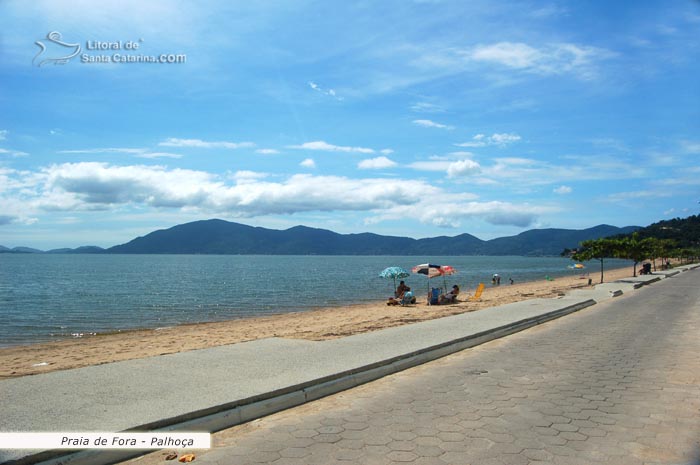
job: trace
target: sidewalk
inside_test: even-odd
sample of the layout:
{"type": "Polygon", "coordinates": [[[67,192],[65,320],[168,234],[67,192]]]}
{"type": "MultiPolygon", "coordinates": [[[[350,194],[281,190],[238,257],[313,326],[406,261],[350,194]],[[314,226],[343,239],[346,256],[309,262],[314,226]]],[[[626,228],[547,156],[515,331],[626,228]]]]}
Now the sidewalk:
{"type": "MultiPolygon", "coordinates": [[[[691,267],[684,267],[618,282],[599,285],[589,290],[577,290],[557,299],[535,299],[469,313],[322,342],[271,338],[213,348],[50,373],[0,381],[0,431],[69,432],[148,430],[215,431],[316,399],[505,335],[510,334],[634,290],[641,285],[669,277],[691,267]]],[[[85,451],[66,456],[66,451],[0,450],[0,463],[37,463],[47,459],[48,463],[99,464],[138,455],[134,450],[111,451],[85,451]]]]}

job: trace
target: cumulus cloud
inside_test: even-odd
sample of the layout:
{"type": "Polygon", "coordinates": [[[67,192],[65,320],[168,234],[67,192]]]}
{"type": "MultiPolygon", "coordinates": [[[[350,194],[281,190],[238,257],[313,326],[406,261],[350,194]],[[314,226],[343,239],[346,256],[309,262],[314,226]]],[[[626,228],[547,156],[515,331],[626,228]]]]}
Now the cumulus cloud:
{"type": "Polygon", "coordinates": [[[454,126],[447,125],[439,123],[426,119],[419,119],[411,121],[415,124],[424,127],[437,128],[450,130],[454,129],[454,126]]]}
{"type": "Polygon", "coordinates": [[[316,168],[316,165],[314,160],[310,158],[306,158],[308,159],[304,159],[300,164],[300,166],[307,168],[316,168]]]}
{"type": "Polygon", "coordinates": [[[433,156],[430,160],[413,162],[407,165],[407,167],[416,170],[420,171],[445,172],[448,178],[457,178],[476,174],[481,172],[481,165],[470,158],[471,153],[467,152],[455,152],[446,156],[433,156]]]}
{"type": "MultiPolygon", "coordinates": [[[[541,214],[552,210],[544,207],[493,201],[479,202],[475,194],[450,192],[421,180],[374,178],[353,179],[341,176],[318,176],[300,173],[279,179],[267,173],[244,171],[222,176],[202,171],[140,165],[119,166],[106,163],[82,162],[51,165],[34,172],[7,170],[0,171],[0,201],[9,207],[2,215],[16,217],[34,215],[48,211],[75,212],[97,210],[114,210],[129,207],[158,210],[171,209],[209,214],[224,214],[231,217],[250,217],[308,212],[333,212],[344,211],[365,212],[371,215],[369,221],[413,218],[417,221],[442,227],[457,227],[462,220],[476,218],[497,225],[529,226],[541,214]]],[[[454,165],[455,174],[475,169],[474,165],[467,163],[462,167],[454,165]]]]}
{"type": "Polygon", "coordinates": [[[370,223],[397,219],[414,218],[419,222],[445,228],[458,228],[463,220],[478,219],[494,225],[505,225],[521,227],[527,227],[533,224],[541,214],[555,212],[556,208],[496,201],[481,202],[474,200],[475,196],[467,193],[459,194],[449,194],[443,192],[439,198],[425,197],[416,205],[406,206],[395,206],[384,211],[369,219],[370,223]]]}
{"type": "Polygon", "coordinates": [[[239,182],[246,182],[252,180],[262,179],[267,177],[270,175],[267,173],[258,172],[247,170],[239,170],[232,175],[231,178],[239,182]]]}
{"type": "Polygon", "coordinates": [[[198,148],[218,148],[233,149],[254,147],[256,145],[251,142],[239,142],[217,141],[206,141],[199,139],[166,138],[168,139],[159,143],[158,146],[175,147],[198,148]]]}
{"type": "Polygon", "coordinates": [[[288,214],[310,211],[367,211],[418,202],[423,195],[438,195],[440,190],[422,181],[414,181],[383,179],[354,179],[338,176],[293,175],[280,182],[262,181],[263,174],[241,170],[233,175],[234,185],[213,174],[201,171],[140,165],[120,166],[94,162],[54,164],[35,173],[6,172],[11,177],[25,177],[23,181],[15,181],[14,186],[33,184],[33,189],[13,190],[14,195],[21,195],[24,204],[37,211],[79,211],[112,209],[124,205],[135,205],[158,208],[176,208],[215,213],[225,213],[235,217],[248,217],[272,214],[288,214]]]}
{"type": "Polygon", "coordinates": [[[477,174],[481,171],[480,164],[470,159],[464,159],[451,163],[447,168],[447,174],[449,178],[453,178],[477,174]]]}
{"type": "Polygon", "coordinates": [[[454,145],[461,147],[479,147],[494,146],[503,147],[519,141],[522,139],[519,135],[512,133],[495,133],[490,136],[479,134],[473,136],[472,140],[467,142],[455,144],[454,145]]]}
{"type": "Polygon", "coordinates": [[[561,195],[569,194],[572,192],[572,188],[568,186],[563,185],[553,189],[554,194],[555,193],[561,195]]]}
{"type": "Polygon", "coordinates": [[[452,162],[445,160],[435,160],[433,161],[421,161],[413,162],[407,165],[407,167],[415,170],[422,171],[441,171],[446,172],[452,162]]]}
{"type": "Polygon", "coordinates": [[[310,142],[307,142],[300,145],[294,145],[288,146],[288,148],[306,150],[338,152],[357,153],[364,153],[368,154],[375,153],[375,150],[369,148],[346,146],[340,146],[327,143],[324,141],[314,141],[310,142]]]}
{"type": "Polygon", "coordinates": [[[393,167],[397,165],[397,163],[384,156],[363,160],[358,163],[358,169],[384,169],[393,167]]]}
{"type": "Polygon", "coordinates": [[[263,155],[274,154],[278,154],[279,152],[278,150],[274,149],[257,149],[255,152],[259,154],[265,154],[263,155]]]}

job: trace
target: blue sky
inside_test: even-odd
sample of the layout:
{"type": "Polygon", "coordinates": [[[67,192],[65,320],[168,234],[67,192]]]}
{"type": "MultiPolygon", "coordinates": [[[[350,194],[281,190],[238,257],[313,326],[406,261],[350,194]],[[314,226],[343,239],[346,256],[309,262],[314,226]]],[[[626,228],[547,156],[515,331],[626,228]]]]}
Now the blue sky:
{"type": "Polygon", "coordinates": [[[365,1],[104,1],[2,0],[0,12],[0,245],[43,248],[115,245],[157,229],[200,219],[217,218],[281,230],[299,224],[347,233],[366,231],[417,238],[468,233],[484,239],[512,235],[533,228],[584,228],[604,223],[618,226],[639,225],[698,213],[700,191],[700,2],[691,0],[615,2],[407,0],[365,1]],[[119,49],[95,50],[95,43],[116,43],[119,49]]]}

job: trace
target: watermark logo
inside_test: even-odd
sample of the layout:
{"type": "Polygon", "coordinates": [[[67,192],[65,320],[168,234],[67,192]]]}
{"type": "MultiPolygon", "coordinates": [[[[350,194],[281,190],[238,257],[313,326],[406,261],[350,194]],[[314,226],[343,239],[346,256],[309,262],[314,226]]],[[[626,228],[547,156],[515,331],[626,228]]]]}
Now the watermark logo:
{"type": "Polygon", "coordinates": [[[82,49],[80,44],[74,44],[63,42],[61,32],[53,31],[48,33],[45,40],[36,41],[35,44],[41,49],[31,62],[38,67],[48,64],[61,65],[65,64],[73,58],[79,55],[82,49]]]}
{"type": "Polygon", "coordinates": [[[48,33],[46,38],[35,42],[40,49],[32,61],[33,65],[40,67],[47,64],[64,65],[77,56],[76,62],[83,64],[116,64],[139,63],[162,64],[182,64],[187,62],[187,55],[182,53],[163,53],[149,54],[142,51],[145,39],[141,38],[134,40],[100,40],[92,39],[84,41],[84,44],[63,42],[61,32],[54,31],[48,33]]]}

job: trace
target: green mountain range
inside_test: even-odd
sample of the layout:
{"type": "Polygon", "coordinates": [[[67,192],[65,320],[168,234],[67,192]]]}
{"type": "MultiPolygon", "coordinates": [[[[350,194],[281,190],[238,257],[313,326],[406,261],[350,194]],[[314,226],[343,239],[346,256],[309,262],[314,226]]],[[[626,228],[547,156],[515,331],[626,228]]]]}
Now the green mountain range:
{"type": "MultiPolygon", "coordinates": [[[[577,247],[581,241],[620,234],[628,234],[640,228],[634,226],[622,228],[606,225],[601,225],[582,230],[552,229],[538,229],[526,231],[515,236],[505,237],[485,241],[469,234],[418,239],[406,237],[386,236],[369,233],[341,234],[328,230],[297,226],[284,230],[275,230],[213,219],[188,223],[153,232],[120,245],[105,249],[93,246],[74,249],[55,249],[46,253],[171,254],[268,254],[291,255],[511,255],[535,256],[559,255],[563,249],[577,247]]],[[[12,249],[0,248],[0,252],[41,252],[34,249],[18,248],[12,249]]]]}

